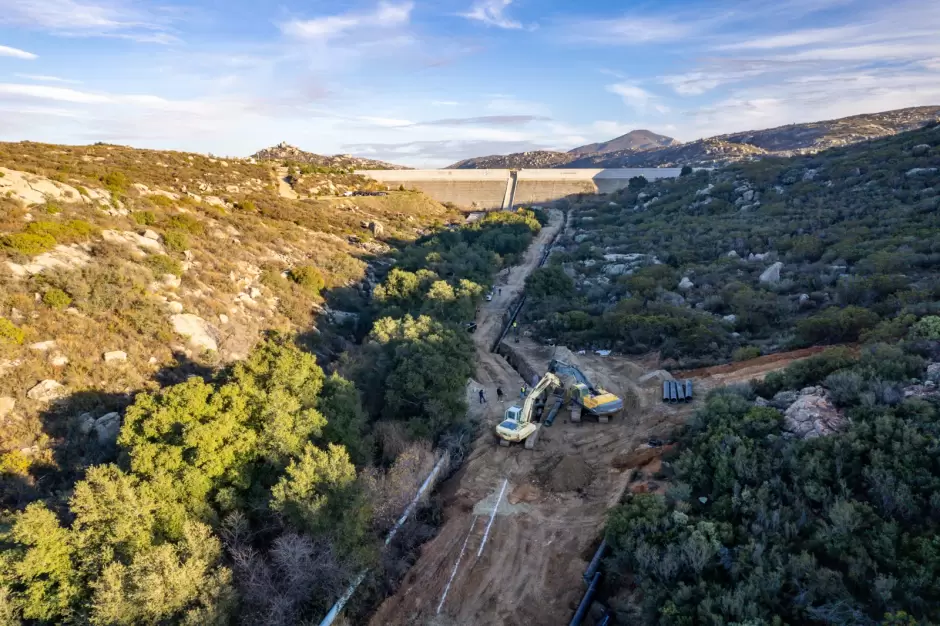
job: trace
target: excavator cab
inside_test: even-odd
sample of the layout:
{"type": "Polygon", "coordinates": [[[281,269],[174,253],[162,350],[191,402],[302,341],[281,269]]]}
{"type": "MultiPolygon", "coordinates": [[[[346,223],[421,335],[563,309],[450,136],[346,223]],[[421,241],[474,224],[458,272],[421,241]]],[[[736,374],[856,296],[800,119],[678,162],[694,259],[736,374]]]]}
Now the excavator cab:
{"type": "Polygon", "coordinates": [[[522,407],[517,405],[513,405],[507,409],[504,416],[504,420],[515,422],[519,422],[522,411],[522,407]]]}

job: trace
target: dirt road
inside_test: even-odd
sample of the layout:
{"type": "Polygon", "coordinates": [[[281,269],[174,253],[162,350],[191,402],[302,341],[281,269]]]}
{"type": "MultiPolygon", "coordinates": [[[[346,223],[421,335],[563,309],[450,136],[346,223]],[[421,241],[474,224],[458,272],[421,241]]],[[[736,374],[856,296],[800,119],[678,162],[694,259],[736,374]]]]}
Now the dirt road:
{"type": "Polygon", "coordinates": [[[277,167],[275,170],[275,174],[277,181],[279,195],[286,199],[297,200],[299,196],[287,181],[287,178],[289,173],[287,167],[277,167]]]}
{"type": "MultiPolygon", "coordinates": [[[[398,592],[383,603],[370,622],[374,626],[394,624],[424,625],[551,624],[567,623],[582,592],[580,578],[604,522],[604,514],[628,484],[630,472],[613,467],[613,460],[635,449],[640,438],[629,416],[604,425],[589,421],[574,425],[559,417],[552,428],[544,428],[535,451],[497,446],[492,430],[512,401],[518,399],[522,379],[504,358],[489,351],[500,332],[504,314],[523,288],[526,276],[536,267],[543,248],[561,227],[561,212],[552,212],[550,222],[527,252],[524,262],[503,277],[492,300],[480,310],[475,338],[478,360],[476,380],[485,389],[488,403],[479,405],[475,387],[469,391],[472,409],[485,423],[462,470],[442,487],[445,521],[438,535],[424,546],[419,559],[406,576],[398,592]],[[495,387],[500,386],[508,396],[505,405],[496,401],[495,387]]],[[[534,366],[544,372],[550,355],[533,353],[534,366]]],[[[538,351],[532,342],[525,340],[516,345],[538,351]]],[[[654,397],[659,383],[654,380],[649,397],[654,397]]]]}

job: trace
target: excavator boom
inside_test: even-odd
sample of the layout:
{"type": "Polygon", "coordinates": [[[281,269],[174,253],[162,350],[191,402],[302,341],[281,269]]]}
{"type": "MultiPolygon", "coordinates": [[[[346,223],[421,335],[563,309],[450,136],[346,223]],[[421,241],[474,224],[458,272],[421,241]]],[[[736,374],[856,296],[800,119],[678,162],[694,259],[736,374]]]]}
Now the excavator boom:
{"type": "Polygon", "coordinates": [[[512,442],[527,441],[531,438],[534,445],[534,436],[539,428],[532,421],[536,404],[541,397],[550,393],[553,388],[561,386],[560,380],[553,373],[546,373],[526,398],[521,408],[517,406],[513,406],[507,409],[504,419],[496,428],[496,434],[504,445],[512,442]]]}

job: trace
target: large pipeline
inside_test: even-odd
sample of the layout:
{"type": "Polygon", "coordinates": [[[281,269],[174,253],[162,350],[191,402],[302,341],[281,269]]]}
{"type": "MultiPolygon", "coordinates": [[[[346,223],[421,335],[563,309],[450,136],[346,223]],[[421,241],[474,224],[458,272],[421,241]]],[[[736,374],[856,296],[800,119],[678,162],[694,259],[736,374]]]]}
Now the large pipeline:
{"type": "Polygon", "coordinates": [[[600,564],[606,550],[606,538],[601,543],[593,558],[583,576],[585,583],[587,583],[591,580],[597,572],[600,566],[600,564]]]}
{"type": "Polygon", "coordinates": [[[601,576],[600,572],[596,572],[574,616],[568,626],[580,626],[581,623],[586,615],[589,608],[601,576]]]}
{"type": "MultiPolygon", "coordinates": [[[[449,458],[445,453],[438,461],[419,489],[416,495],[406,508],[404,512],[387,535],[384,545],[388,546],[400,529],[411,515],[422,497],[429,487],[433,484],[435,479],[442,469],[449,458]]],[[[355,591],[365,578],[367,569],[359,574],[347,588],[320,623],[320,626],[330,626],[342,610],[355,591]]]]}

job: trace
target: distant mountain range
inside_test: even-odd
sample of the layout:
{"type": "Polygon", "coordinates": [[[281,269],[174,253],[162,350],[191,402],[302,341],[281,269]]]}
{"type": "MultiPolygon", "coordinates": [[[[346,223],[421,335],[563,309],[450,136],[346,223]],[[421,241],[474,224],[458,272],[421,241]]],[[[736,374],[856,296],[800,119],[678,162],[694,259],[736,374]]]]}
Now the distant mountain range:
{"type": "Polygon", "coordinates": [[[685,143],[644,130],[636,130],[610,141],[578,147],[568,152],[538,151],[473,158],[458,162],[447,169],[590,168],[704,166],[717,166],[733,162],[771,156],[788,156],[813,153],[830,148],[888,136],[918,128],[931,121],[940,119],[940,106],[925,106],[854,116],[826,121],[787,125],[771,129],[733,133],[685,143]]]}
{"type": "Polygon", "coordinates": [[[305,163],[320,167],[348,169],[382,169],[401,170],[410,168],[377,160],[357,157],[347,154],[328,156],[307,152],[283,142],[275,146],[263,149],[253,154],[252,158],[261,161],[274,161],[300,163],[305,163]]]}

